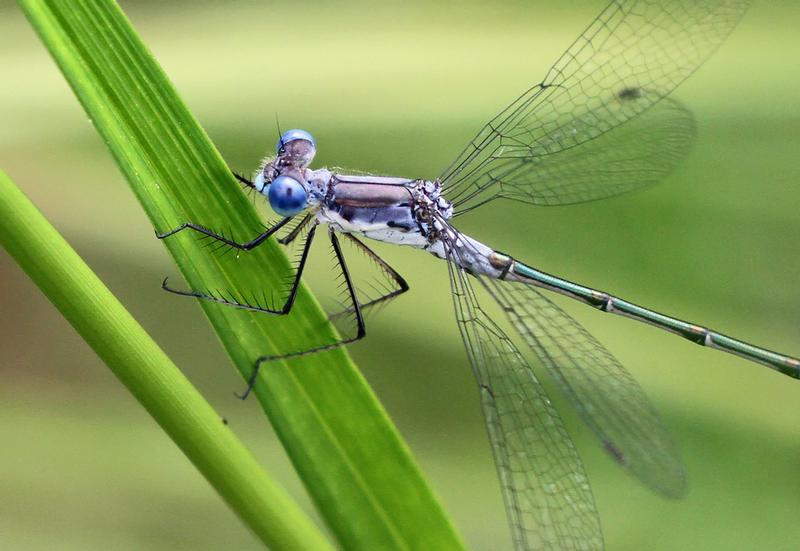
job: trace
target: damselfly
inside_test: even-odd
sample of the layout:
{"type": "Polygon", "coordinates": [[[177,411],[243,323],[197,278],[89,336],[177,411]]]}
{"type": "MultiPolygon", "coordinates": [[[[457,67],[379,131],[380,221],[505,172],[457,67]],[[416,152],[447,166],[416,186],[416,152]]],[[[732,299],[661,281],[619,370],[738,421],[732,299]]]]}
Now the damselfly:
{"type": "MultiPolygon", "coordinates": [[[[692,114],[667,95],[702,64],[730,33],[748,7],[746,0],[613,0],[559,59],[541,82],[533,86],[488,123],[439,177],[432,180],[344,174],[334,170],[309,168],[317,147],[309,132],[291,129],[279,138],[276,156],[263,164],[253,181],[237,175],[240,182],[267,197],[272,209],[284,218],[251,240],[242,243],[191,221],[158,236],[164,238],[189,229],[234,249],[251,250],[284,228],[280,243],[303,242],[292,285],[282,304],[269,305],[208,291],[164,289],[253,311],[280,314],[290,313],[317,227],[324,224],[345,285],[356,330],[351,337],[290,353],[286,357],[318,352],[360,339],[365,335],[363,311],[409,290],[403,278],[360,240],[364,238],[423,249],[447,262],[458,325],[476,377],[516,547],[522,548],[593,549],[602,547],[601,532],[592,494],[576,449],[525,357],[480,305],[472,284],[477,283],[493,298],[611,456],[646,485],[669,497],[685,492],[684,468],[673,442],[637,383],[601,344],[538,289],[556,292],[606,312],[618,314],[675,333],[697,344],[723,350],[800,379],[800,361],[651,310],[594,289],[545,273],[458,231],[452,224],[455,217],[499,199],[542,205],[560,205],[599,200],[649,186],[661,180],[687,154],[694,137],[692,114]],[[347,268],[339,236],[376,262],[389,283],[385,293],[365,301],[347,268]]],[[[256,362],[245,397],[255,383],[259,366],[273,357],[262,357],[256,362]]]]}

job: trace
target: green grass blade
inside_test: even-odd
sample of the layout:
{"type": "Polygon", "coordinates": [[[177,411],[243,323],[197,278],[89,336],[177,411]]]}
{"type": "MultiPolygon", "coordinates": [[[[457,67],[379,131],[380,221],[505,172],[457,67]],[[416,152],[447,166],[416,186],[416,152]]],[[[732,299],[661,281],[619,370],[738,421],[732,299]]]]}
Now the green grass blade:
{"type": "MultiPolygon", "coordinates": [[[[50,51],[106,143],[154,225],[163,231],[187,220],[228,231],[241,240],[257,234],[261,227],[256,213],[230,175],[225,164],[115,3],[97,0],[62,1],[20,0],[20,5],[50,51]]],[[[261,370],[255,393],[317,506],[341,544],[348,549],[457,549],[464,548],[393,426],[344,349],[277,364],[261,370]]],[[[277,323],[274,318],[249,314],[205,302],[203,308],[239,371],[247,377],[257,356],[303,349],[334,334],[313,297],[302,288],[291,316],[277,323]]],[[[255,280],[268,289],[277,287],[288,272],[288,262],[273,242],[248,253],[245,259],[224,259],[204,251],[190,235],[179,235],[165,242],[191,288],[242,289],[255,280]]]]}
{"type": "Polygon", "coordinates": [[[285,492],[267,476],[255,459],[222,421],[219,416],[165,354],[62,237],[18,188],[0,170],[0,243],[182,450],[240,517],[264,543],[275,549],[331,549],[325,538],[285,492]]]}

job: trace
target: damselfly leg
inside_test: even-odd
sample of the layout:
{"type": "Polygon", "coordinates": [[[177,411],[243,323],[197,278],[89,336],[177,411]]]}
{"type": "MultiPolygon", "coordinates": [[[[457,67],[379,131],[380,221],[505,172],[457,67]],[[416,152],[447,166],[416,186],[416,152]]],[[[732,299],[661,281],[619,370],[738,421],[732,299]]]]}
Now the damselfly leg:
{"type": "MultiPolygon", "coordinates": [[[[224,292],[182,290],[169,287],[165,278],[161,288],[171,293],[210,301],[245,310],[276,315],[285,315],[290,313],[294,304],[303,272],[306,267],[317,226],[313,216],[309,215],[302,219],[287,235],[277,241],[284,245],[292,244],[308,228],[305,239],[289,292],[281,306],[276,308],[260,304],[254,294],[252,302],[231,293],[226,297],[224,292]]],[[[353,335],[303,350],[277,355],[265,355],[256,359],[244,392],[236,395],[245,400],[254,387],[261,365],[270,361],[292,358],[330,350],[362,339],[366,333],[364,320],[356,289],[345,260],[341,245],[334,231],[330,229],[329,237],[336,265],[344,282],[348,306],[333,316],[338,317],[348,314],[354,315],[356,329],[353,335]]],[[[248,251],[264,242],[278,230],[286,226],[292,218],[288,216],[252,240],[241,243],[194,223],[185,223],[175,229],[168,232],[157,234],[161,240],[176,234],[185,229],[189,229],[239,250],[248,251]]],[[[353,243],[372,260],[396,283],[397,287],[375,299],[369,300],[366,305],[371,306],[395,297],[408,289],[408,285],[402,277],[375,253],[355,238],[351,238],[353,243]]]]}
{"type": "Polygon", "coordinates": [[[303,217],[299,223],[284,236],[277,239],[278,243],[282,245],[288,245],[295,241],[295,240],[307,227],[314,219],[314,215],[310,213],[303,217]]]}
{"type": "Polygon", "coordinates": [[[356,332],[353,336],[342,338],[334,342],[291,353],[278,355],[266,355],[259,357],[256,361],[252,372],[249,378],[246,390],[241,394],[236,394],[240,398],[245,400],[254,387],[261,365],[269,361],[280,360],[299,357],[334,349],[344,345],[353,343],[364,338],[366,334],[366,328],[361,307],[358,300],[356,290],[336,233],[330,228],[329,233],[330,243],[332,247],[338,268],[345,284],[347,297],[351,303],[349,311],[354,313],[356,324],[356,332]]]}
{"type": "MultiPolygon", "coordinates": [[[[302,274],[307,262],[311,245],[313,241],[317,225],[313,225],[308,232],[289,292],[280,308],[271,307],[264,304],[260,304],[255,294],[251,303],[242,297],[238,298],[231,293],[229,297],[225,297],[223,292],[204,291],[180,290],[168,286],[166,277],[162,284],[162,288],[171,293],[183,296],[187,296],[219,303],[246,310],[277,315],[284,315],[290,312],[296,298],[302,274]]],[[[261,235],[272,235],[277,228],[282,226],[291,219],[287,218],[274,226],[261,235]]],[[[227,244],[231,240],[217,235],[201,232],[227,244]]],[[[267,238],[263,238],[259,243],[263,242],[267,238]]],[[[195,227],[183,225],[193,229],[195,227]]]]}
{"type": "MultiPolygon", "coordinates": [[[[410,287],[404,278],[382,258],[369,247],[360,240],[351,234],[342,234],[345,239],[349,242],[360,252],[364,255],[382,272],[387,283],[383,288],[378,290],[378,296],[369,299],[360,304],[360,308],[364,311],[374,306],[385,304],[389,301],[408,291],[410,287]]],[[[353,306],[335,313],[329,316],[331,320],[353,312],[353,306]]],[[[362,292],[358,292],[359,296],[363,296],[362,292]]]]}
{"type": "Polygon", "coordinates": [[[263,232],[251,240],[243,242],[238,242],[230,238],[219,232],[216,232],[201,225],[191,222],[184,223],[173,229],[163,233],[156,233],[157,239],[164,239],[187,229],[192,230],[227,245],[232,248],[244,251],[250,250],[260,245],[289,222],[293,217],[286,217],[263,232]]]}

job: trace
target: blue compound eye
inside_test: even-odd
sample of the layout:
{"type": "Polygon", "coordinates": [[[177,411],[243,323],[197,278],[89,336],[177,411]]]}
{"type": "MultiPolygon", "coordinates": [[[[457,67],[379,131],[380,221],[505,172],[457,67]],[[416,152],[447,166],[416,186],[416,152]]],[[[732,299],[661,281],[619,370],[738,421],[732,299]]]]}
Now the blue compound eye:
{"type": "Polygon", "coordinates": [[[287,176],[281,175],[274,179],[269,186],[268,193],[268,197],[271,208],[278,214],[285,217],[294,216],[306,208],[307,202],[307,193],[304,187],[296,180],[287,176]]]}
{"type": "Polygon", "coordinates": [[[276,145],[277,152],[280,156],[287,144],[296,140],[304,140],[310,143],[315,150],[316,144],[312,135],[307,131],[299,129],[292,129],[283,133],[276,145]]]}

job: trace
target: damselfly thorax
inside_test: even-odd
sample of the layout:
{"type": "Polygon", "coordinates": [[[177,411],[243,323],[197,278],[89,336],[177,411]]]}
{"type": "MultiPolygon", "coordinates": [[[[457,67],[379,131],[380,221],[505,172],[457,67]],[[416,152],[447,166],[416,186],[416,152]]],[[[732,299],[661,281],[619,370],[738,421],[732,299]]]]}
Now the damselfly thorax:
{"type": "Polygon", "coordinates": [[[325,169],[307,170],[304,175],[317,202],[316,218],[318,222],[332,227],[335,231],[360,235],[373,240],[425,249],[444,259],[442,248],[437,245],[446,229],[453,212],[451,203],[441,196],[441,185],[435,181],[383,176],[338,174],[325,169]]]}

